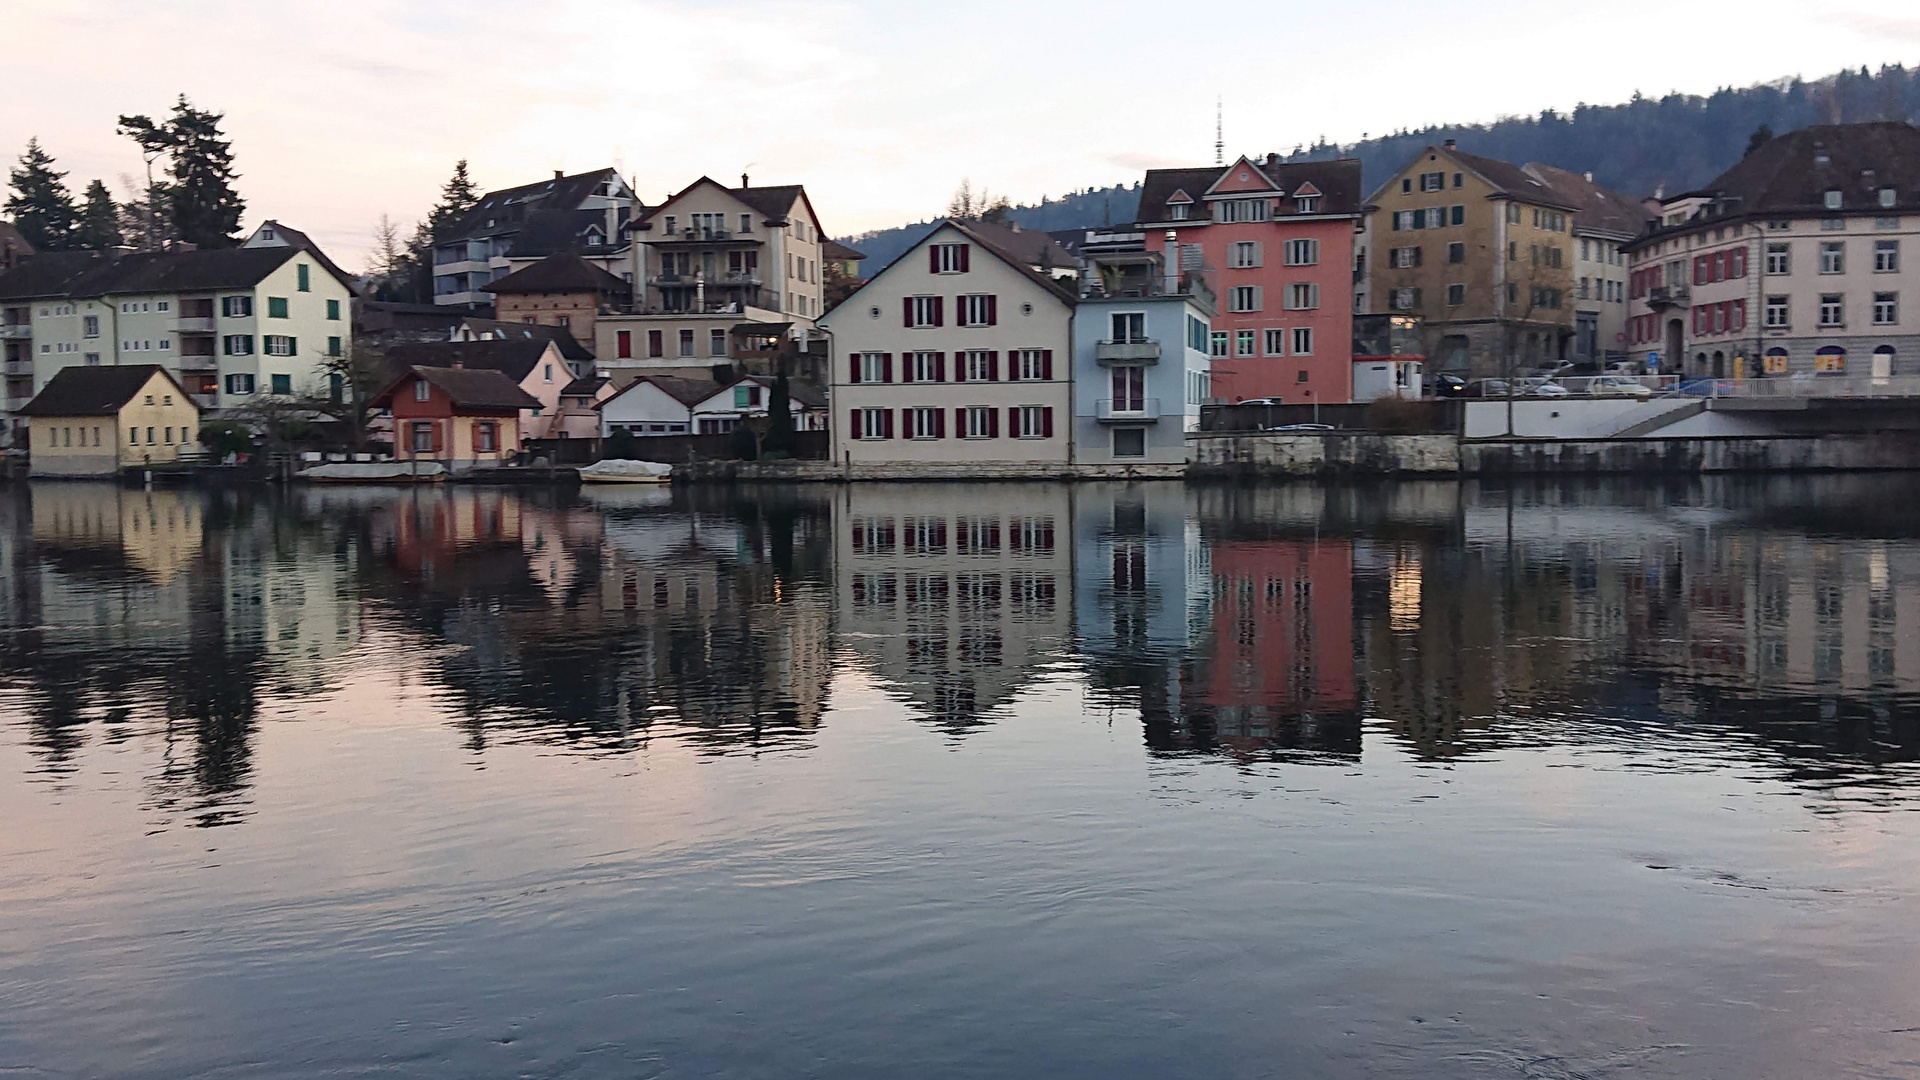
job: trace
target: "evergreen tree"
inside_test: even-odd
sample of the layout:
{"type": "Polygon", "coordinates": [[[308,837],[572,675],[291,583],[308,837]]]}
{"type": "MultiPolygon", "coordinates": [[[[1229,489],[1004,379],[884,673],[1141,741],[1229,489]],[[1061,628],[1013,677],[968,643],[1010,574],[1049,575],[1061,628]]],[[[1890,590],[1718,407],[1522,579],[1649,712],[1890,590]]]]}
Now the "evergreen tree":
{"type": "Polygon", "coordinates": [[[426,230],[432,241],[437,242],[447,238],[452,227],[471,210],[478,200],[479,193],[469,176],[467,159],[460,159],[456,163],[453,175],[443,187],[440,201],[430,213],[426,223],[426,230]]]}
{"type": "Polygon", "coordinates": [[[64,182],[65,173],[54,170],[54,160],[31,137],[17,167],[10,172],[10,186],[13,192],[4,205],[15,226],[26,240],[37,250],[63,250],[73,246],[77,215],[71,195],[64,182]]]}
{"type": "Polygon", "coordinates": [[[1750,154],[1774,138],[1774,134],[1770,126],[1762,124],[1751,133],[1746,147],[1745,154],[1750,154]]]}
{"type": "Polygon", "coordinates": [[[790,402],[790,391],[788,378],[784,370],[776,377],[769,401],[769,423],[762,445],[762,450],[769,456],[785,457],[789,455],[793,446],[794,430],[790,402]]]}
{"type": "Polygon", "coordinates": [[[102,181],[95,179],[87,187],[79,217],[76,246],[83,249],[101,251],[122,245],[124,241],[120,225],[120,211],[102,181]]]}
{"type": "Polygon", "coordinates": [[[194,108],[181,94],[171,114],[162,125],[143,115],[120,116],[118,130],[138,143],[150,167],[161,154],[169,158],[168,181],[164,186],[164,203],[174,235],[205,249],[237,246],[238,223],[246,203],[232,187],[236,179],[230,142],[218,127],[224,115],[194,108]]]}

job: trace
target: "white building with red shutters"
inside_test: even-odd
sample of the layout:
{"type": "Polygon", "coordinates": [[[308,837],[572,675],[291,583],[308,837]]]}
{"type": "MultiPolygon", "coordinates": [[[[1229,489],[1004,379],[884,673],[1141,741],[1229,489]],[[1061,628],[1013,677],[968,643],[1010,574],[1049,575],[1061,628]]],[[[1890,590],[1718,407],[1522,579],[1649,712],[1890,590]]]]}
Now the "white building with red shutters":
{"type": "Polygon", "coordinates": [[[947,220],[820,320],[831,340],[833,460],[857,464],[1065,464],[1072,461],[1072,293],[963,224],[947,220]]]}

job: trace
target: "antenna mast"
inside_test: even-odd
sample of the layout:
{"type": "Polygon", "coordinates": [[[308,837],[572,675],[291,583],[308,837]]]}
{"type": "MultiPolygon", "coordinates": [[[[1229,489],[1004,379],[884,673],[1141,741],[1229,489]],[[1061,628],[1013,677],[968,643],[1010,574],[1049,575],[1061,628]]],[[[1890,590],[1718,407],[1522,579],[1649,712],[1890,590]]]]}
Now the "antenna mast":
{"type": "Polygon", "coordinates": [[[1223,117],[1222,98],[1216,97],[1216,140],[1215,144],[1216,166],[1224,165],[1223,117]]]}

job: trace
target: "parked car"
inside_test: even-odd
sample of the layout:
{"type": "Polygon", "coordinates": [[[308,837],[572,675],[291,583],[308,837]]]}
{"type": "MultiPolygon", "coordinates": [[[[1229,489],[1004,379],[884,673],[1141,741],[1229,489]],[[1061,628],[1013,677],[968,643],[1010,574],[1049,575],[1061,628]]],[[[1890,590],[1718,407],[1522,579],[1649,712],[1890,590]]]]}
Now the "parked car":
{"type": "Polygon", "coordinates": [[[1236,405],[1247,406],[1277,406],[1285,404],[1284,399],[1268,397],[1266,398],[1244,399],[1235,403],[1236,405]]]}
{"type": "Polygon", "coordinates": [[[1506,381],[1498,379],[1487,379],[1470,384],[1465,392],[1465,396],[1490,398],[1505,397],[1509,392],[1509,385],[1506,381]]]}
{"type": "Polygon", "coordinates": [[[1321,423],[1295,423],[1264,428],[1265,431],[1280,432],[1329,431],[1336,430],[1333,425],[1321,423]]]}
{"type": "Polygon", "coordinates": [[[1549,381],[1545,381],[1533,386],[1527,392],[1533,396],[1542,397],[1565,397],[1570,395],[1570,391],[1565,386],[1549,381]]]}
{"type": "Polygon", "coordinates": [[[1644,400],[1653,396],[1653,389],[1637,380],[1623,375],[1608,375],[1595,378],[1588,386],[1587,393],[1592,396],[1601,397],[1630,397],[1644,400]]]}
{"type": "Polygon", "coordinates": [[[1465,380],[1456,375],[1441,373],[1433,377],[1430,383],[1429,392],[1432,396],[1438,398],[1468,396],[1470,388],[1465,380]]]}

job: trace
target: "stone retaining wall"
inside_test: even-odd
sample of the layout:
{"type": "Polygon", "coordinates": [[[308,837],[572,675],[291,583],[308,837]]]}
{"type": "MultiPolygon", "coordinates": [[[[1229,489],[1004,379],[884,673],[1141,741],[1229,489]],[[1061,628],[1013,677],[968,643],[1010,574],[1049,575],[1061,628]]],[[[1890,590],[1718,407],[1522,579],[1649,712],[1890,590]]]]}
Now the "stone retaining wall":
{"type": "Polygon", "coordinates": [[[1461,469],[1460,442],[1455,435],[1415,435],[1366,432],[1314,432],[1195,436],[1189,440],[1192,460],[1188,474],[1198,477],[1320,477],[1422,475],[1457,475],[1461,469]]]}

